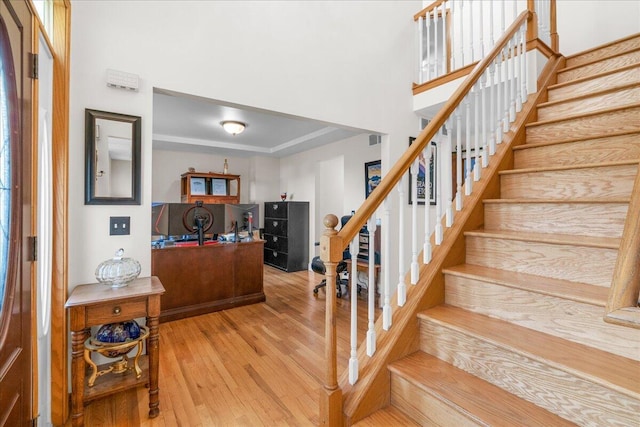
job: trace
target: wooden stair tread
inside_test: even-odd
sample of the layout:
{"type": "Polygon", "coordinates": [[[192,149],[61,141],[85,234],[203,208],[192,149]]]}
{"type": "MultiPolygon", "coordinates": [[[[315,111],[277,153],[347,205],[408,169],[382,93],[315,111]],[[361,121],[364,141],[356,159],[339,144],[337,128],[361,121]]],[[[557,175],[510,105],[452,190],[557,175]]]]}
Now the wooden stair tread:
{"type": "Polygon", "coordinates": [[[640,51],[640,48],[635,48],[633,49],[628,49],[624,51],[614,53],[609,55],[605,55],[601,57],[596,58],[592,60],[571,66],[566,67],[559,71],[558,72],[559,75],[564,72],[568,72],[588,66],[596,64],[607,60],[625,55],[631,53],[640,51]]]}
{"type": "Polygon", "coordinates": [[[479,229],[464,232],[464,236],[474,236],[512,240],[516,240],[554,244],[582,246],[609,249],[618,249],[620,244],[620,238],[606,237],[598,237],[544,233],[537,233],[516,231],[498,230],[490,230],[479,229]]]}
{"type": "Polygon", "coordinates": [[[640,138],[640,132],[636,131],[621,131],[623,132],[612,133],[604,135],[600,135],[596,137],[582,137],[570,140],[552,141],[536,143],[529,143],[518,145],[511,148],[515,151],[530,149],[541,147],[556,145],[565,144],[576,142],[594,140],[602,139],[606,139],[611,137],[622,136],[632,134],[637,134],[640,138]]]}
{"type": "Polygon", "coordinates": [[[489,204],[548,204],[577,204],[581,203],[586,204],[601,204],[622,203],[627,204],[631,201],[629,198],[611,199],[606,200],[593,198],[594,199],[583,198],[574,200],[556,199],[526,199],[522,198],[520,199],[484,199],[482,203],[489,204]]]}
{"type": "Polygon", "coordinates": [[[520,289],[545,295],[603,307],[607,304],[609,288],[566,280],[510,271],[470,264],[463,264],[443,269],[443,273],[460,276],[491,283],[496,283],[503,286],[520,289]]]}
{"type": "Polygon", "coordinates": [[[533,173],[538,172],[571,170],[582,169],[605,167],[633,165],[638,165],[638,160],[621,160],[619,161],[604,162],[598,163],[593,163],[572,165],[568,165],[545,167],[526,168],[505,170],[499,171],[499,175],[510,175],[526,173],[533,173]]]}
{"type": "Polygon", "coordinates": [[[583,94],[575,96],[571,96],[553,101],[549,101],[542,103],[538,104],[537,108],[548,108],[563,104],[586,99],[596,96],[628,89],[633,89],[639,86],[635,83],[624,83],[626,84],[621,84],[600,90],[594,91],[588,94],[583,94]]]}
{"type": "Polygon", "coordinates": [[[558,123],[578,119],[582,119],[587,117],[601,115],[605,115],[613,112],[632,109],[640,107],[640,103],[636,103],[638,104],[633,104],[624,106],[605,109],[593,112],[574,114],[576,115],[563,115],[557,118],[529,123],[525,125],[526,129],[544,126],[545,125],[558,123]]]}
{"type": "Polygon", "coordinates": [[[419,427],[420,425],[406,415],[400,410],[391,405],[388,406],[377,411],[352,425],[355,427],[385,427],[392,426],[419,427]]]}
{"type": "Polygon", "coordinates": [[[567,60],[572,60],[588,54],[603,50],[608,48],[614,46],[636,39],[640,39],[640,33],[636,33],[628,36],[624,37],[586,49],[582,51],[573,54],[566,57],[567,60]]]}
{"type": "Polygon", "coordinates": [[[548,411],[514,395],[494,385],[424,352],[418,351],[403,358],[393,363],[388,367],[390,371],[400,376],[425,392],[442,401],[449,406],[455,407],[457,411],[480,423],[490,425],[520,425],[527,426],[550,425],[576,425],[548,411]]]}
{"type": "Polygon", "coordinates": [[[533,330],[504,321],[443,304],[419,313],[418,317],[479,337],[496,345],[551,365],[580,377],[604,384],[635,399],[640,399],[640,362],[533,330]]]}
{"type": "Polygon", "coordinates": [[[585,82],[598,78],[617,73],[618,72],[627,70],[635,68],[640,68],[640,64],[631,64],[612,70],[610,70],[595,74],[578,78],[573,80],[557,83],[549,86],[547,91],[553,91],[551,90],[562,88],[573,85],[578,85],[585,82]]]}

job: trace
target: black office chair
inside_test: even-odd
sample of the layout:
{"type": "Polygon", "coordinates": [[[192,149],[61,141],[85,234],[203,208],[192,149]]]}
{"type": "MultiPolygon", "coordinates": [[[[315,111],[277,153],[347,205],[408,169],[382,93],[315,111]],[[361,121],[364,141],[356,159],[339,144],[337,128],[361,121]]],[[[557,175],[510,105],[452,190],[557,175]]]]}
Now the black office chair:
{"type": "MultiPolygon", "coordinates": [[[[342,285],[348,286],[348,279],[341,279],[341,273],[347,270],[347,265],[345,261],[341,261],[337,264],[336,271],[336,296],[341,299],[342,293],[342,285]]],[[[325,265],[318,255],[312,259],[311,267],[314,272],[320,274],[324,275],[326,271],[325,265]]],[[[326,287],[326,278],[313,288],[314,295],[317,295],[320,288],[326,287]]]]}
{"type": "MultiPolygon", "coordinates": [[[[342,286],[348,287],[348,279],[341,279],[341,274],[347,270],[347,264],[344,260],[351,258],[348,248],[343,251],[343,260],[339,262],[336,267],[336,296],[341,299],[342,293],[342,286]]],[[[326,272],[326,268],[324,263],[319,256],[315,256],[312,260],[311,265],[312,271],[319,274],[325,275],[326,272]]],[[[320,288],[326,287],[326,279],[323,279],[319,284],[314,287],[313,291],[314,295],[317,295],[320,288]]],[[[341,217],[341,226],[342,228],[351,217],[351,215],[341,217]]]]}

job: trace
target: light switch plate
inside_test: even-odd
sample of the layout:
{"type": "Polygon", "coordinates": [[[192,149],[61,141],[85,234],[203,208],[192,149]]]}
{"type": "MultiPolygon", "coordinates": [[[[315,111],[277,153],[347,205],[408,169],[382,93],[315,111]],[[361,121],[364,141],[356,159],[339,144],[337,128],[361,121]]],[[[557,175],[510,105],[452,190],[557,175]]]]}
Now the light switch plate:
{"type": "Polygon", "coordinates": [[[130,235],[130,216],[124,217],[110,217],[110,235],[130,235]]]}

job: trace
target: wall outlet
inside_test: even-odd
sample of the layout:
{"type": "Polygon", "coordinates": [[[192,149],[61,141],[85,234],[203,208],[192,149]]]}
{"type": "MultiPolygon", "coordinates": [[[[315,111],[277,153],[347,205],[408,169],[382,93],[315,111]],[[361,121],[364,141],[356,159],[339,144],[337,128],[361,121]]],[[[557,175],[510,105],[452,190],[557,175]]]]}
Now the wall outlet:
{"type": "Polygon", "coordinates": [[[110,217],[110,235],[130,235],[130,216],[124,217],[110,217]]]}

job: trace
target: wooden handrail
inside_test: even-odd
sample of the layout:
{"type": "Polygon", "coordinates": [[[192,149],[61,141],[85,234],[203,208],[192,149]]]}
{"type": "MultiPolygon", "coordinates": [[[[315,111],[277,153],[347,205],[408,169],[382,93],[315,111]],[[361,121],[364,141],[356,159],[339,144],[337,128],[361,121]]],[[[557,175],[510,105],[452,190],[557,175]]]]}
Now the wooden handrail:
{"type": "Polygon", "coordinates": [[[637,304],[640,292],[640,165],[636,176],[620,246],[606,308],[605,321],[613,323],[640,329],[640,309],[637,304]]]}
{"type": "Polygon", "coordinates": [[[414,21],[416,21],[421,17],[426,17],[427,13],[431,12],[442,4],[448,1],[449,0],[437,0],[414,15],[414,21]]]}
{"type": "MultiPolygon", "coordinates": [[[[324,220],[326,229],[320,240],[320,257],[327,266],[327,283],[333,283],[335,266],[342,258],[343,249],[356,235],[397,184],[413,162],[449,117],[453,113],[493,61],[502,55],[502,50],[513,37],[524,22],[531,20],[533,16],[532,11],[526,10],[521,13],[508,28],[485,58],[481,60],[426,127],[420,133],[412,145],[399,159],[348,222],[336,234],[335,229],[337,222],[334,215],[327,215],[324,220]]],[[[320,398],[320,425],[342,425],[342,390],[337,386],[336,325],[335,297],[332,292],[327,292],[325,319],[325,383],[320,398]]]]}
{"type": "MultiPolygon", "coordinates": [[[[481,61],[477,65],[425,128],[410,147],[398,160],[353,216],[335,237],[340,239],[338,243],[351,241],[362,227],[397,184],[411,164],[419,155],[452,113],[483,74],[485,69],[501,54],[504,47],[524,22],[532,18],[531,11],[523,11],[498,41],[490,53],[481,61]]],[[[341,256],[342,247],[337,255],[341,256]]],[[[337,258],[332,261],[337,262],[341,258],[337,258]]]]}

